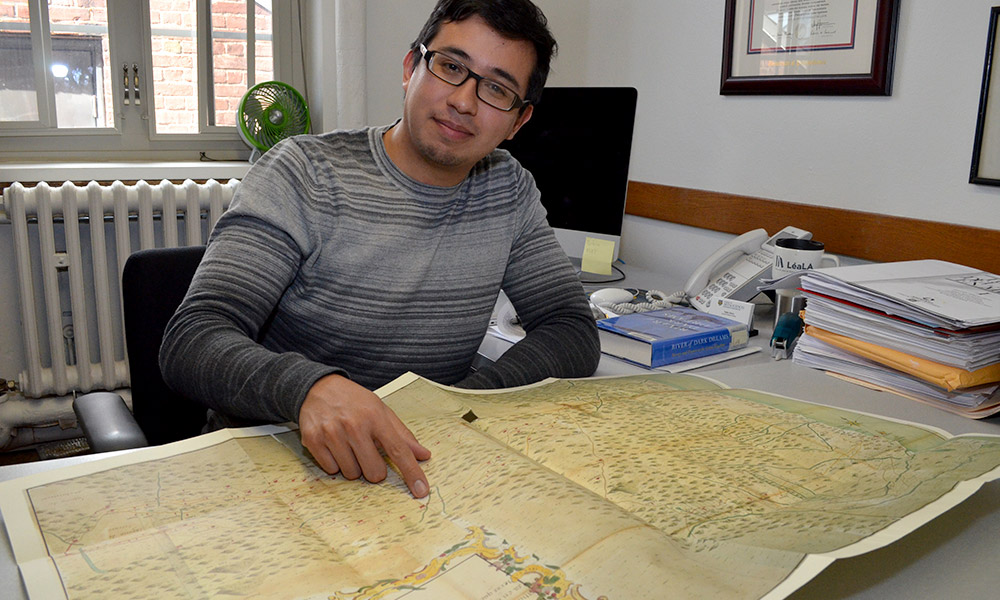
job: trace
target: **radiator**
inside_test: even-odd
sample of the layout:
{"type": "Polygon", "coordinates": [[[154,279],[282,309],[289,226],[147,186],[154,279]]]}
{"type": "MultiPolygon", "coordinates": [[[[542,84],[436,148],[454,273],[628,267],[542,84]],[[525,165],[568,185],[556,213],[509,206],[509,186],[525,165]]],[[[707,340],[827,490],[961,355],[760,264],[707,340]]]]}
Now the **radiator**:
{"type": "Polygon", "coordinates": [[[165,180],[153,186],[143,180],[130,185],[117,181],[105,187],[93,181],[82,187],[68,181],[57,188],[42,182],[30,188],[16,182],[3,191],[3,205],[12,226],[26,369],[18,374],[22,394],[31,398],[130,387],[123,327],[120,281],[124,263],[130,253],[140,249],[201,244],[230,202],[239,182],[235,179],[223,184],[213,180],[198,184],[190,180],[177,184],[165,180]]]}

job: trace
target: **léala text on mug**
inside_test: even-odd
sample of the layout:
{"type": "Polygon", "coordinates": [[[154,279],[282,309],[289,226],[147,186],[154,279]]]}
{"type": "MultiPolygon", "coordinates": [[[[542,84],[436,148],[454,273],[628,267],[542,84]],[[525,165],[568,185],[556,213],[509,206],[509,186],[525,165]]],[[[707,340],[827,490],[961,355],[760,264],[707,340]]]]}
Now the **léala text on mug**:
{"type": "Polygon", "coordinates": [[[777,278],[804,270],[828,267],[839,266],[839,258],[834,255],[828,255],[823,252],[825,247],[822,242],[806,239],[784,238],[775,241],[772,277],[777,278]]]}

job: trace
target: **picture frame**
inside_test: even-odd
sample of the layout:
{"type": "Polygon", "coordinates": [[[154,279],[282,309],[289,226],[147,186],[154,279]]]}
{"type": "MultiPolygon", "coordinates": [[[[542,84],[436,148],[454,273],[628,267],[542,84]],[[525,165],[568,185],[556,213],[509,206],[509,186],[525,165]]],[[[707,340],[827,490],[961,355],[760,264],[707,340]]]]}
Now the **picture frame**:
{"type": "Polygon", "coordinates": [[[726,0],[722,68],[721,95],[771,94],[776,95],[890,95],[900,0],[726,0]]]}
{"type": "Polygon", "coordinates": [[[987,40],[983,77],[980,94],[969,183],[1000,186],[1000,113],[1000,99],[1000,77],[992,78],[992,67],[997,47],[998,21],[1000,23],[1000,5],[991,9],[987,40]]]}

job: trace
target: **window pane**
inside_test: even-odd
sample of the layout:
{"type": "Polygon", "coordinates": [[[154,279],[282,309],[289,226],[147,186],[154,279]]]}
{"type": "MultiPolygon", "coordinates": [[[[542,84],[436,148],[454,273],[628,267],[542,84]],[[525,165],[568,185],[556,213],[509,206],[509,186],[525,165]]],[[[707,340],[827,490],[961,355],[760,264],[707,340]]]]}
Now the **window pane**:
{"type": "Polygon", "coordinates": [[[0,63],[0,121],[35,121],[39,119],[30,35],[30,25],[27,2],[22,0],[18,1],[0,3],[0,56],[4,56],[0,63]]]}
{"type": "Polygon", "coordinates": [[[76,0],[48,0],[53,60],[49,67],[53,75],[57,124],[60,128],[79,127],[108,127],[113,114],[110,59],[106,0],[90,0],[83,2],[76,0]]]}
{"type": "Polygon", "coordinates": [[[273,20],[269,2],[263,3],[257,2],[255,9],[255,73],[254,84],[274,80],[273,47],[273,20]]]}
{"type": "Polygon", "coordinates": [[[150,14],[154,96],[154,124],[157,133],[198,133],[197,47],[196,30],[197,16],[195,0],[150,0],[150,14]]]}
{"type": "Polygon", "coordinates": [[[236,126],[236,113],[240,100],[248,88],[247,37],[247,2],[237,2],[230,0],[213,0],[211,4],[213,67],[214,120],[210,115],[210,125],[236,126]]]}

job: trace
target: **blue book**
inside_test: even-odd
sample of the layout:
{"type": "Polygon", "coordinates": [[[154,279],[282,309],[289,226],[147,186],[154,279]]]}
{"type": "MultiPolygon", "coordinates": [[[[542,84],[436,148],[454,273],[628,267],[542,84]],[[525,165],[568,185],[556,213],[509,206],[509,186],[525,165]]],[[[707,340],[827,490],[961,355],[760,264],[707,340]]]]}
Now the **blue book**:
{"type": "Polygon", "coordinates": [[[652,368],[746,347],[750,339],[746,324],[686,307],[674,307],[664,309],[609,318],[597,321],[602,352],[652,368]]]}

